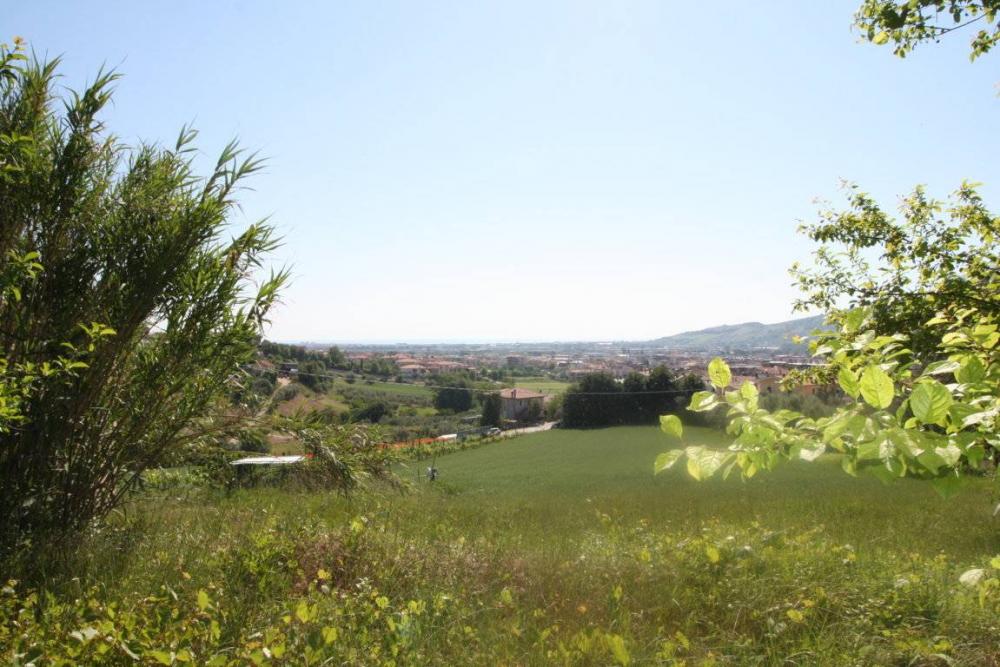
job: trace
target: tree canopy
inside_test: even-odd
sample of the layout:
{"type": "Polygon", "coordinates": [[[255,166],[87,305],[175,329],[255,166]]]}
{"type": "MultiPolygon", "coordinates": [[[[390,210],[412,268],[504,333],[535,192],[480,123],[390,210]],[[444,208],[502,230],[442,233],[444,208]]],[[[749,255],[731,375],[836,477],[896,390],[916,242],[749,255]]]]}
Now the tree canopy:
{"type": "Polygon", "coordinates": [[[482,412],[480,422],[481,426],[499,427],[501,424],[501,418],[502,404],[501,399],[498,393],[487,393],[482,396],[482,412]]]}
{"type": "Polygon", "coordinates": [[[936,42],[948,34],[971,26],[973,36],[970,45],[970,59],[975,59],[991,50],[1000,39],[1000,0],[865,0],[856,13],[855,22],[867,40],[876,44],[893,43],[896,56],[904,57],[918,44],[929,41],[936,42]]]}
{"type": "Polygon", "coordinates": [[[460,376],[444,375],[439,377],[435,381],[438,386],[434,389],[434,408],[458,413],[470,410],[473,404],[473,391],[471,383],[465,378],[460,376]]]}
{"type": "Polygon", "coordinates": [[[660,414],[674,411],[683,406],[694,392],[704,388],[702,383],[694,376],[685,376],[679,383],[667,367],[660,365],[652,370],[648,377],[634,372],[627,375],[621,383],[606,373],[589,373],[566,391],[563,404],[563,423],[568,427],[594,427],[621,424],[654,423],[660,414]]]}
{"type": "Polygon", "coordinates": [[[1000,316],[1000,296],[996,289],[1000,250],[996,217],[986,208],[974,184],[964,183],[948,201],[935,200],[920,186],[901,201],[899,219],[891,215],[870,196],[853,185],[847,186],[848,209],[822,211],[818,222],[800,228],[812,240],[819,244],[811,267],[794,264],[791,270],[803,295],[795,304],[798,309],[831,311],[839,306],[870,307],[872,329],[881,335],[908,333],[908,344],[918,361],[931,361],[940,356],[939,334],[924,325],[943,309],[976,309],[982,316],[1000,316]]]}
{"type": "MultiPolygon", "coordinates": [[[[725,361],[715,358],[708,368],[714,390],[694,394],[688,409],[699,412],[725,408],[734,442],[727,452],[694,446],[664,452],[654,463],[656,473],[686,459],[688,472],[697,479],[738,469],[745,478],[794,458],[812,461],[827,452],[838,452],[845,472],[867,471],[885,480],[908,476],[929,479],[944,496],[956,490],[963,470],[979,470],[983,460],[1000,456],[1000,218],[985,207],[974,183],[963,183],[948,202],[934,200],[920,186],[902,201],[899,220],[855,186],[848,186],[848,209],[823,211],[818,223],[801,228],[818,245],[812,267],[793,266],[792,272],[804,294],[797,306],[825,310],[833,331],[817,331],[809,350],[823,366],[811,375],[821,381],[836,383],[850,401],[828,417],[814,419],[792,410],[763,410],[753,383],[730,388],[731,376],[725,361]]],[[[865,0],[855,18],[865,37],[878,45],[893,41],[896,54],[903,57],[918,43],[937,40],[954,30],[977,24],[970,51],[972,60],[990,50],[1000,39],[997,0],[865,0]]],[[[684,429],[672,416],[661,419],[662,430],[679,439],[684,429]]]]}

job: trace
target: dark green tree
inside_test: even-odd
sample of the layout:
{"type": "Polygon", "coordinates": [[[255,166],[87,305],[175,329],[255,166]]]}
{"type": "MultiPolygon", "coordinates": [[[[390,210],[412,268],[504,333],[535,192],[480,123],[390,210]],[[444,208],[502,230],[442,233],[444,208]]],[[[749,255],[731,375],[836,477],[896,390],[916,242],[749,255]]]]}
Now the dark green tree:
{"type": "Polygon", "coordinates": [[[539,422],[543,419],[545,412],[543,404],[541,402],[533,401],[528,406],[528,408],[525,414],[524,421],[530,424],[539,422]]]}
{"type": "Polygon", "coordinates": [[[626,423],[641,423],[646,420],[647,410],[647,378],[638,372],[631,372],[624,379],[622,384],[623,394],[621,404],[622,412],[622,421],[626,423]]]}
{"type": "Polygon", "coordinates": [[[571,428],[583,428],[614,425],[623,423],[622,396],[622,388],[613,377],[605,373],[593,373],[584,376],[578,384],[572,386],[566,391],[563,408],[563,424],[571,428]]]}
{"type": "Polygon", "coordinates": [[[666,366],[662,364],[652,369],[646,383],[647,394],[643,397],[646,406],[645,413],[648,422],[653,424],[659,415],[676,412],[679,405],[685,405],[685,403],[678,400],[679,396],[675,392],[679,389],[672,373],[666,366]]]}
{"type": "Polygon", "coordinates": [[[440,410],[455,412],[463,412],[472,408],[473,396],[469,382],[463,378],[459,378],[447,376],[443,376],[436,380],[442,386],[436,389],[434,395],[434,407],[440,410]]]}
{"type": "Polygon", "coordinates": [[[489,393],[482,396],[482,413],[480,423],[481,426],[499,427],[501,423],[501,399],[498,393],[489,393]]]}
{"type": "Polygon", "coordinates": [[[384,401],[377,401],[352,411],[350,415],[350,421],[356,422],[365,421],[375,424],[391,412],[389,407],[384,401]]]}
{"type": "Polygon", "coordinates": [[[327,351],[326,360],[328,365],[332,368],[344,368],[348,367],[348,361],[342,350],[337,346],[331,346],[327,351]]]}

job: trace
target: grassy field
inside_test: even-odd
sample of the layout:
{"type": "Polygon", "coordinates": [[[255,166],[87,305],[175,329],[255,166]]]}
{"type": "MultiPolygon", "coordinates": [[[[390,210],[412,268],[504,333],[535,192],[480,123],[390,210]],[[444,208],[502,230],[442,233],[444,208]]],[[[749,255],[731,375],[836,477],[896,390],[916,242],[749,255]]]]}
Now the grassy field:
{"type": "MultiPolygon", "coordinates": [[[[144,494],[132,507],[86,540],[77,556],[54,552],[41,581],[54,598],[44,604],[16,587],[0,590],[0,662],[25,649],[20,637],[32,637],[50,659],[66,656],[69,665],[124,655],[115,643],[68,638],[70,628],[112,627],[131,652],[168,665],[173,654],[211,664],[570,665],[890,665],[999,664],[1000,600],[958,583],[959,574],[973,566],[992,572],[990,558],[1000,552],[1000,530],[991,516],[986,479],[971,480],[964,494],[942,502],[925,483],[905,482],[887,487],[872,479],[847,477],[832,460],[793,466],[753,480],[695,483],[679,472],[653,477],[652,460],[670,444],[655,427],[551,431],[438,457],[439,482],[414,482],[428,462],[398,467],[400,477],[413,485],[408,492],[376,487],[347,498],[335,494],[258,488],[225,495],[193,487],[144,494]]],[[[689,428],[691,442],[726,444],[718,432],[689,428]]]]}
{"type": "MultiPolygon", "coordinates": [[[[888,547],[931,555],[941,552],[963,559],[1000,551],[1000,524],[992,520],[987,480],[971,480],[966,491],[945,502],[927,484],[907,479],[887,486],[867,475],[855,479],[843,473],[833,456],[812,464],[796,464],[745,482],[735,476],[726,481],[695,482],[679,469],[654,477],[651,466],[655,456],[673,444],[654,427],[622,427],[592,430],[555,430],[515,439],[493,446],[437,458],[441,485],[462,501],[444,501],[470,510],[469,525],[480,523],[472,515],[486,518],[516,514],[525,518],[524,525],[540,527],[544,535],[585,527],[595,509],[630,520],[646,519],[652,526],[689,529],[709,520],[743,525],[753,521],[773,530],[822,528],[830,534],[858,545],[888,547]],[[485,503],[492,511],[480,513],[485,503]]],[[[685,437],[691,444],[726,445],[726,435],[718,431],[688,426],[685,437]]]]}
{"type": "Polygon", "coordinates": [[[514,381],[514,386],[548,394],[556,394],[561,393],[569,387],[572,383],[546,378],[519,378],[514,381]]]}

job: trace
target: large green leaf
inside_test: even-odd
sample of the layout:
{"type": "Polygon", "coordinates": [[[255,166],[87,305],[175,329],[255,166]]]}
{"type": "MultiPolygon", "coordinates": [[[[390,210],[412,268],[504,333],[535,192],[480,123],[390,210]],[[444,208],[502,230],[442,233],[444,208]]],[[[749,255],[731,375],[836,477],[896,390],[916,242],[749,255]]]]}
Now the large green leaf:
{"type": "Polygon", "coordinates": [[[825,426],[822,432],[822,443],[827,444],[832,442],[842,434],[846,428],[849,422],[849,418],[845,415],[836,415],[835,419],[825,426]]]}
{"type": "Polygon", "coordinates": [[[962,366],[956,361],[947,359],[945,360],[941,360],[928,364],[921,375],[927,376],[939,374],[953,373],[962,366]]]}
{"type": "Polygon", "coordinates": [[[843,391],[848,395],[856,399],[860,393],[860,388],[858,379],[855,373],[846,367],[841,367],[838,373],[838,382],[843,391]]]}
{"type": "Polygon", "coordinates": [[[859,384],[861,395],[868,404],[879,409],[884,409],[890,406],[894,397],[894,385],[888,374],[877,365],[869,365],[862,373],[859,384]]]}
{"type": "Polygon", "coordinates": [[[660,418],[660,428],[665,434],[673,436],[679,439],[682,437],[683,427],[681,420],[675,415],[662,415],[660,418]]]}
{"type": "Polygon", "coordinates": [[[843,329],[845,333],[854,333],[858,331],[864,323],[868,315],[868,309],[864,308],[855,308],[845,313],[842,320],[843,329]]]}
{"type": "Polygon", "coordinates": [[[758,404],[759,391],[755,385],[748,380],[745,380],[740,387],[739,392],[740,397],[746,402],[747,410],[751,412],[756,411],[758,404]]]}
{"type": "Polygon", "coordinates": [[[714,393],[706,391],[700,391],[693,394],[689,403],[688,410],[698,412],[710,410],[714,408],[718,405],[718,398],[714,393]]]}
{"type": "Polygon", "coordinates": [[[947,464],[945,460],[932,450],[926,450],[917,457],[917,461],[926,469],[933,474],[937,474],[940,468],[945,467],[947,464]]]}
{"type": "Polygon", "coordinates": [[[669,469],[682,457],[685,451],[678,449],[676,450],[671,450],[658,455],[654,463],[654,475],[669,469]]]}
{"type": "Polygon", "coordinates": [[[986,370],[984,365],[978,357],[973,355],[967,355],[961,362],[960,368],[955,371],[956,380],[961,383],[976,383],[980,382],[984,379],[986,370]]]}
{"type": "Polygon", "coordinates": [[[730,385],[732,377],[730,369],[724,360],[719,357],[715,357],[709,364],[708,369],[709,378],[713,386],[720,389],[724,389],[730,385]]]}
{"type": "Polygon", "coordinates": [[[993,324],[978,324],[971,333],[972,338],[976,341],[978,345],[986,349],[991,349],[996,346],[1000,339],[1000,333],[997,332],[997,325],[993,324]]]}
{"type": "Polygon", "coordinates": [[[978,409],[968,404],[955,402],[949,407],[949,414],[952,424],[961,427],[966,427],[965,420],[978,412],[978,409]]]}
{"type": "Polygon", "coordinates": [[[683,451],[687,457],[687,468],[690,475],[700,481],[709,478],[731,459],[735,457],[734,453],[709,449],[699,446],[690,446],[683,451]]]}
{"type": "Polygon", "coordinates": [[[961,457],[962,451],[960,448],[953,443],[949,443],[946,447],[936,447],[934,451],[945,463],[947,465],[953,467],[958,463],[961,457]]]}
{"type": "Polygon", "coordinates": [[[875,441],[868,441],[859,443],[856,449],[856,457],[858,461],[872,461],[881,459],[881,452],[880,443],[875,441]]]}
{"type": "Polygon", "coordinates": [[[943,424],[953,400],[951,393],[945,386],[934,380],[919,382],[914,388],[910,397],[910,406],[915,417],[925,424],[943,424]]]}

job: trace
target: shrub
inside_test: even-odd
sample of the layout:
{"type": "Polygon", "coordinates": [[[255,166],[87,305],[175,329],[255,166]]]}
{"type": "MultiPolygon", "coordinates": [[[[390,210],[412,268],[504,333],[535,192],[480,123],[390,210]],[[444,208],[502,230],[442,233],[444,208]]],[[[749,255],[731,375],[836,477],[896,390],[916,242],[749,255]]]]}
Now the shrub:
{"type": "Polygon", "coordinates": [[[275,391],[273,399],[275,403],[286,402],[294,398],[304,391],[305,389],[301,384],[295,383],[290,383],[281,387],[280,387],[275,391]]]}
{"type": "Polygon", "coordinates": [[[237,186],[261,164],[229,144],[206,179],[193,172],[195,132],[185,128],[172,148],[143,144],[130,149],[105,132],[99,114],[111,98],[110,87],[117,75],[101,72],[88,89],[58,101],[54,88],[58,62],[26,61],[2,47],[0,69],[0,254],[22,257],[36,253],[41,265],[35,279],[21,285],[20,298],[0,300],[0,355],[12,369],[29,360],[41,369],[36,389],[19,405],[23,422],[0,435],[0,549],[45,533],[78,528],[118,506],[146,468],[215,427],[206,418],[219,399],[233,393],[240,366],[254,360],[261,327],[287,274],[273,275],[254,287],[253,275],[275,243],[271,226],[254,223],[233,239],[223,239],[237,186]],[[47,373],[62,366],[67,355],[75,359],[71,373],[47,373]]]}

